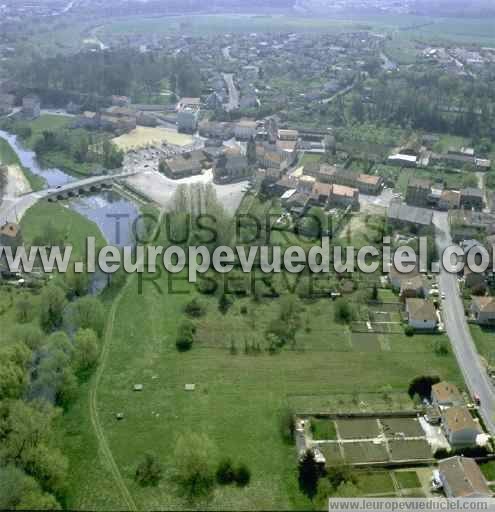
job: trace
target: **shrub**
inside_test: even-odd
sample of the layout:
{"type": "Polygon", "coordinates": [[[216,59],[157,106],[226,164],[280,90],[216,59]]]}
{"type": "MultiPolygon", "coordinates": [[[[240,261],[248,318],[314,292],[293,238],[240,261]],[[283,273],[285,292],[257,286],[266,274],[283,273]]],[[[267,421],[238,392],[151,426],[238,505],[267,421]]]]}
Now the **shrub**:
{"type": "Polygon", "coordinates": [[[231,459],[225,458],[220,462],[216,472],[216,478],[217,482],[221,485],[226,485],[230,484],[234,482],[236,478],[236,473],[233,466],[231,459]]]}
{"type": "Polygon", "coordinates": [[[160,480],[162,476],[162,467],[156,458],[156,457],[150,454],[146,454],[144,459],[138,466],[136,470],[135,478],[138,483],[143,486],[157,485],[160,480]]]}
{"type": "Polygon", "coordinates": [[[232,301],[226,294],[222,294],[219,300],[218,307],[220,312],[225,315],[228,311],[232,305],[232,301]]]}
{"type": "Polygon", "coordinates": [[[192,337],[183,336],[179,336],[176,341],[176,347],[179,352],[186,352],[192,349],[193,341],[192,337]]]}
{"type": "Polygon", "coordinates": [[[205,314],[205,308],[197,298],[193,298],[185,307],[185,313],[191,317],[195,318],[199,318],[205,314]]]}
{"type": "Polygon", "coordinates": [[[235,471],[235,480],[237,485],[241,487],[244,487],[248,485],[250,481],[251,477],[251,472],[249,468],[244,464],[240,464],[236,470],[235,471]]]}
{"type": "Polygon", "coordinates": [[[441,356],[445,356],[449,354],[449,349],[448,344],[444,341],[437,341],[435,344],[434,350],[436,355],[441,356]]]}
{"type": "Polygon", "coordinates": [[[408,325],[407,325],[404,330],[406,336],[410,337],[414,336],[415,332],[414,328],[412,326],[408,325]]]}
{"type": "Polygon", "coordinates": [[[335,318],[337,322],[346,323],[350,323],[353,318],[353,310],[351,306],[346,300],[340,299],[335,302],[335,318]]]}

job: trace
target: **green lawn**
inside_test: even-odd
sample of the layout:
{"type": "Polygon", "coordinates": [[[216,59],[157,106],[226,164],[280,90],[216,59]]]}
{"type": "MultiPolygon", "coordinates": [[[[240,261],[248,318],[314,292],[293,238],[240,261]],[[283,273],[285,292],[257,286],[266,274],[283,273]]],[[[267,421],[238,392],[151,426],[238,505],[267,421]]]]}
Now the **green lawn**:
{"type": "MultiPolygon", "coordinates": [[[[200,339],[189,353],[181,354],[174,348],[177,326],[183,317],[183,307],[191,298],[191,294],[173,294],[168,287],[188,292],[193,287],[186,283],[168,282],[163,275],[157,282],[162,293],[151,283],[144,283],[142,296],[138,292],[137,277],[133,277],[118,309],[108,362],[104,370],[99,393],[99,411],[105,432],[121,472],[140,509],[184,507],[171,477],[174,466],[172,455],[177,435],[189,431],[206,433],[214,442],[220,454],[246,462],[252,470],[252,484],[243,490],[234,487],[218,488],[209,507],[243,509],[306,508],[309,504],[297,489],[295,449],[285,444],[279,433],[279,415],[294,396],[321,397],[347,394],[349,401],[360,393],[375,393],[384,386],[390,385],[390,393],[405,392],[411,379],[420,374],[432,374],[462,384],[462,380],[452,356],[438,357],[432,352],[409,350],[406,357],[398,345],[410,346],[412,341],[404,336],[396,338],[393,349],[370,354],[353,351],[347,343],[348,328],[333,323],[332,302],[323,300],[300,304],[304,326],[306,317],[310,318],[311,330],[305,333],[305,342],[274,354],[244,354],[244,344],[257,340],[265,347],[262,334],[265,325],[278,310],[278,300],[255,302],[249,298],[239,299],[225,316],[218,314],[216,297],[203,298],[208,314],[198,321],[200,339]],[[156,489],[142,489],[134,483],[133,476],[138,460],[151,449],[165,466],[165,477],[156,489]],[[138,382],[144,385],[143,393],[135,394],[131,388],[138,382]],[[186,383],[197,384],[194,392],[184,392],[186,383]],[[121,423],[115,420],[115,412],[124,412],[125,418],[121,423]],[[229,348],[233,339],[237,349],[235,356],[229,348]],[[246,306],[248,312],[241,314],[241,306],[246,306]]],[[[75,467],[69,478],[69,508],[95,508],[107,493],[107,485],[75,467]]],[[[69,438],[66,449],[72,458],[81,456],[80,439],[72,446],[69,438]]],[[[351,449],[348,456],[352,458],[362,452],[351,449]]],[[[90,467],[86,459],[75,466],[90,467]]],[[[381,458],[382,454],[369,452],[371,458],[381,458]]],[[[95,452],[88,452],[87,457],[93,460],[95,452]]],[[[79,414],[87,414],[82,406],[79,414]]]]}
{"type": "Polygon", "coordinates": [[[420,488],[421,484],[417,475],[416,471],[395,471],[395,477],[397,480],[401,489],[413,489],[420,488]]]}
{"type": "Polygon", "coordinates": [[[393,483],[389,473],[384,471],[378,471],[374,472],[364,472],[358,474],[358,481],[357,485],[364,496],[370,495],[394,493],[395,491],[393,483]]]}
{"type": "Polygon", "coordinates": [[[311,427],[313,439],[318,440],[337,440],[337,434],[334,421],[332,420],[315,418],[311,418],[311,427]]]}
{"type": "Polygon", "coordinates": [[[484,357],[486,361],[489,365],[495,365],[495,330],[481,327],[477,325],[470,324],[470,330],[477,349],[480,355],[484,357]]]}
{"type": "Polygon", "coordinates": [[[48,130],[56,130],[63,128],[67,126],[72,122],[71,118],[65,116],[45,114],[29,123],[30,128],[31,126],[32,133],[30,137],[24,141],[27,147],[32,148],[37,138],[41,135],[43,131],[48,130]]]}
{"type": "Polygon", "coordinates": [[[85,253],[86,238],[92,236],[96,238],[97,247],[106,245],[104,238],[96,224],[88,220],[78,213],[61,203],[39,202],[28,210],[21,221],[21,226],[24,243],[29,245],[44,233],[48,226],[63,234],[65,244],[73,247],[73,257],[82,257],[85,253]]]}
{"type": "Polygon", "coordinates": [[[483,474],[488,481],[495,481],[495,461],[489,461],[491,462],[484,463],[480,465],[483,474]]]}

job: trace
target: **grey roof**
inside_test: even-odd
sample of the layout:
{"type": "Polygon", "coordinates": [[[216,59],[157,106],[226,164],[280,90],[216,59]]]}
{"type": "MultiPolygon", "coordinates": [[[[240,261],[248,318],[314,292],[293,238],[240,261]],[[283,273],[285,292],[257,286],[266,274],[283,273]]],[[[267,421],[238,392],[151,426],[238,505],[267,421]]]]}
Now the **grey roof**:
{"type": "Polygon", "coordinates": [[[483,198],[483,192],[479,188],[475,188],[471,187],[470,188],[466,188],[461,191],[461,196],[466,196],[483,198]]]}
{"type": "Polygon", "coordinates": [[[390,219],[420,225],[428,226],[432,224],[433,214],[432,210],[410,206],[399,202],[395,202],[390,204],[388,209],[387,216],[390,219]]]}

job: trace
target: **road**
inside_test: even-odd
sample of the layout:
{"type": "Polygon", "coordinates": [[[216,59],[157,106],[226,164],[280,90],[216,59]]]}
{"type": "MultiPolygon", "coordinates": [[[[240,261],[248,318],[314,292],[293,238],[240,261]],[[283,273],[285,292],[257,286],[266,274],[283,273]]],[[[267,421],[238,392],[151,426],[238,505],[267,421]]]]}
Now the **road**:
{"type": "Polygon", "coordinates": [[[229,112],[235,110],[239,108],[239,92],[236,87],[234,83],[234,75],[230,73],[223,73],[223,78],[227,86],[229,94],[229,100],[226,106],[226,111],[229,112]]]}
{"type": "MultiPolygon", "coordinates": [[[[480,398],[480,404],[479,411],[490,434],[495,436],[495,421],[494,417],[495,407],[495,390],[481,362],[469,329],[465,316],[464,306],[460,296],[457,275],[442,269],[439,278],[440,288],[445,295],[443,302],[443,315],[447,333],[450,339],[453,350],[471,395],[477,394],[480,398]]],[[[434,222],[436,234],[436,241],[440,256],[446,247],[452,244],[447,214],[443,212],[434,212],[434,222]]]]}

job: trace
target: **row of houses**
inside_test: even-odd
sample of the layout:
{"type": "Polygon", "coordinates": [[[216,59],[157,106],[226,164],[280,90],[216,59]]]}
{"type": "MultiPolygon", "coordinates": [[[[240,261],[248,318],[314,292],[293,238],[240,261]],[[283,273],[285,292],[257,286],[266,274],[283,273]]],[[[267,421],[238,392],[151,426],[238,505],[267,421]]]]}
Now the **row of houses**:
{"type": "Polygon", "coordinates": [[[444,189],[439,185],[427,179],[413,178],[408,183],[405,200],[410,205],[422,207],[430,207],[437,208],[441,210],[464,209],[473,209],[480,212],[484,207],[484,197],[483,192],[480,188],[471,187],[465,188],[459,191],[444,189]]]}

